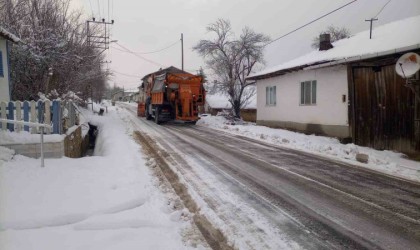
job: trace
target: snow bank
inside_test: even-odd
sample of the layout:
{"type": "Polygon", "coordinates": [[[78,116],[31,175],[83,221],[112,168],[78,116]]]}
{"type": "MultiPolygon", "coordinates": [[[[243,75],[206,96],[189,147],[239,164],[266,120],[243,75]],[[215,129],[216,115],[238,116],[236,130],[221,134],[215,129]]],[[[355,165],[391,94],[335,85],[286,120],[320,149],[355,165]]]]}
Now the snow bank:
{"type": "Polygon", "coordinates": [[[179,212],[172,207],[170,201],[156,186],[138,145],[131,138],[125,123],[121,119],[120,114],[116,108],[109,107],[107,116],[92,116],[85,114],[85,118],[98,125],[100,131],[94,156],[75,159],[66,158],[45,160],[45,168],[39,168],[39,160],[17,155],[12,158],[13,152],[0,146],[0,249],[170,249],[188,249],[182,235],[191,225],[191,221],[181,219],[179,212]]]}
{"type": "Polygon", "coordinates": [[[337,139],[328,137],[312,135],[307,135],[280,129],[275,129],[248,123],[241,125],[229,125],[224,117],[220,116],[207,116],[200,119],[197,123],[197,125],[209,127],[225,131],[229,133],[240,135],[270,143],[280,146],[303,151],[331,158],[337,160],[378,171],[403,178],[420,182],[420,163],[406,159],[403,154],[385,150],[381,151],[370,148],[358,146],[353,144],[341,144],[337,139]],[[363,153],[369,155],[369,161],[366,165],[356,161],[356,154],[363,153]]]}

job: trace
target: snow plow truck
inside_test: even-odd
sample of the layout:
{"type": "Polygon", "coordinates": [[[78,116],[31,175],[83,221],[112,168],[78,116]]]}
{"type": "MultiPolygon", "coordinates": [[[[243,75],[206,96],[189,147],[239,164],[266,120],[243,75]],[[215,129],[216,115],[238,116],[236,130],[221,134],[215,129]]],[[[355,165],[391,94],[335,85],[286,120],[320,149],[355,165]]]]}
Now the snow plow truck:
{"type": "Polygon", "coordinates": [[[155,123],[159,124],[163,122],[172,121],[195,124],[199,119],[199,109],[203,107],[205,102],[205,92],[202,77],[183,71],[174,67],[170,67],[147,75],[142,78],[142,84],[140,88],[140,96],[138,106],[138,116],[146,117],[146,119],[150,120],[154,119],[155,123]]]}

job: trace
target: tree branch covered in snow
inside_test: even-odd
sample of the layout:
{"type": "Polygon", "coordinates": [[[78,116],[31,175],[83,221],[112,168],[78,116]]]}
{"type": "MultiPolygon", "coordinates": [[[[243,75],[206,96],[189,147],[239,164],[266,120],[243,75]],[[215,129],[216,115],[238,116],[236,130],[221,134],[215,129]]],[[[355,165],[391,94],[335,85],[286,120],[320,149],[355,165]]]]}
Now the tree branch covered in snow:
{"type": "Polygon", "coordinates": [[[22,40],[21,42],[12,46],[10,56],[11,66],[12,92],[13,99],[26,100],[38,99],[38,92],[57,95],[62,95],[71,91],[76,93],[84,99],[96,94],[100,98],[105,90],[105,81],[107,74],[99,65],[103,57],[98,50],[86,44],[87,30],[86,23],[82,18],[81,12],[69,10],[70,0],[5,0],[0,3],[0,23],[22,40]]]}
{"type": "Polygon", "coordinates": [[[220,19],[206,28],[208,32],[215,34],[214,40],[201,40],[193,49],[206,59],[206,64],[213,71],[216,76],[216,80],[213,87],[229,96],[229,101],[232,105],[235,117],[240,117],[240,109],[248,104],[250,99],[255,93],[255,88],[254,83],[246,80],[246,77],[251,73],[253,68],[259,63],[264,63],[263,56],[264,45],[270,40],[268,36],[258,33],[247,27],[244,28],[239,38],[235,38],[229,20],[220,19]]]}

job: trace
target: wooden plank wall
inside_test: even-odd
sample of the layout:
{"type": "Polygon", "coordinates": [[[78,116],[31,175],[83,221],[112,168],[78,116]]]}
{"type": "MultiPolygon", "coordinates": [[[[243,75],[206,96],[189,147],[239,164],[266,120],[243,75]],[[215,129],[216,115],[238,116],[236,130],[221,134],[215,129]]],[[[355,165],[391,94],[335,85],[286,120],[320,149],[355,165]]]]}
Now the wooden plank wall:
{"type": "Polygon", "coordinates": [[[419,126],[415,122],[415,100],[414,95],[410,89],[405,86],[405,79],[403,79],[395,73],[395,64],[379,67],[367,67],[360,66],[352,67],[352,78],[354,90],[353,104],[354,116],[352,117],[354,126],[353,130],[355,143],[359,145],[371,147],[382,150],[387,149],[411,154],[416,153],[420,153],[420,147],[419,126]]]}

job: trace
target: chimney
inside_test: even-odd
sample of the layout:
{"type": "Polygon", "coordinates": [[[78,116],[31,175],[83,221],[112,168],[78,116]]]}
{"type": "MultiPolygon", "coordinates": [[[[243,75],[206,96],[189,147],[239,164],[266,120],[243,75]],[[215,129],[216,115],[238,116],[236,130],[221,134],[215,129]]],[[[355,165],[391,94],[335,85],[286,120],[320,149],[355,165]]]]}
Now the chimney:
{"type": "Polygon", "coordinates": [[[333,45],[331,43],[331,39],[330,34],[321,34],[320,37],[319,42],[320,40],[319,49],[320,51],[324,51],[333,48],[333,45]]]}

